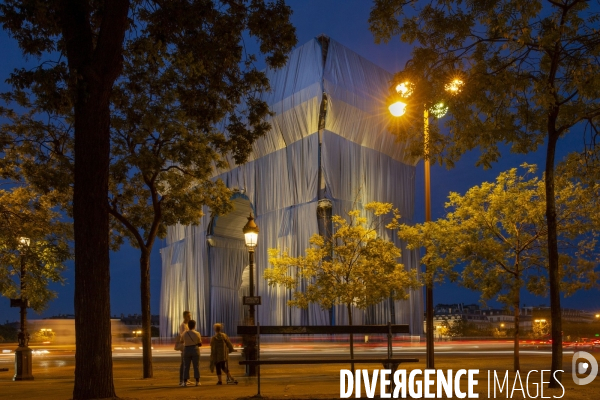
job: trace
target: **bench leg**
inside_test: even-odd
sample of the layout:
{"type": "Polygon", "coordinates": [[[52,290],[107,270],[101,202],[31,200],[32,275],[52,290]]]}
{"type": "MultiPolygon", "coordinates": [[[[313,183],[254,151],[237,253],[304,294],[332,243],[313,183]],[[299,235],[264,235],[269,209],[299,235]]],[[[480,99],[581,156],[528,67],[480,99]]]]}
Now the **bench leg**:
{"type": "Polygon", "coordinates": [[[397,370],[400,364],[401,363],[383,363],[383,365],[384,369],[388,369],[391,370],[390,383],[390,392],[389,392],[393,397],[393,393],[395,388],[393,376],[395,371],[397,370]]]}

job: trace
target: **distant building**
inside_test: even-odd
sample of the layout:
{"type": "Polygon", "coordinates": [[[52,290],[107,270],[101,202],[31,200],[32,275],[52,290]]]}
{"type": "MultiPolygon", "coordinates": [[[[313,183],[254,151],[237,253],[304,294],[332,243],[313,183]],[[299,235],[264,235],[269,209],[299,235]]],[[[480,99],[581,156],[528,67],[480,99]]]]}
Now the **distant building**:
{"type": "MultiPolygon", "coordinates": [[[[137,314],[132,314],[134,315],[129,314],[126,316],[121,313],[120,320],[125,326],[129,330],[141,330],[142,326],[142,316],[137,314]]],[[[158,328],[160,320],[159,315],[151,315],[151,325],[158,328]]],[[[117,317],[112,317],[115,318],[117,317]]]]}
{"type": "MultiPolygon", "coordinates": [[[[563,322],[577,323],[591,323],[598,320],[595,316],[596,313],[588,311],[566,308],[561,308],[561,314],[563,322]]],[[[540,320],[544,319],[545,320],[550,321],[551,317],[551,312],[550,307],[545,305],[541,305],[536,307],[525,307],[529,309],[534,319],[540,320]]]]}
{"type": "Polygon", "coordinates": [[[472,323],[480,329],[486,329],[489,325],[489,321],[480,309],[479,305],[475,304],[471,304],[465,305],[461,303],[455,304],[439,304],[434,307],[434,334],[442,335],[439,330],[447,324],[451,324],[457,321],[462,320],[472,323]]]}
{"type": "Polygon", "coordinates": [[[59,314],[57,315],[55,315],[44,319],[75,319],[75,315],[73,314],[59,314]]]}
{"type": "MultiPolygon", "coordinates": [[[[509,329],[513,328],[514,322],[514,314],[512,310],[506,309],[497,309],[493,308],[481,309],[479,305],[475,304],[471,304],[465,305],[461,303],[453,304],[439,304],[434,307],[434,334],[439,334],[439,330],[447,323],[450,324],[459,320],[464,320],[472,323],[480,329],[492,328],[503,329],[509,329]]],[[[534,323],[550,323],[551,319],[550,314],[550,308],[544,305],[536,306],[528,306],[524,305],[520,310],[519,321],[519,325],[521,332],[532,331],[534,323]]],[[[591,323],[600,319],[593,312],[564,308],[561,311],[563,323],[591,323]]],[[[425,317],[423,325],[425,328],[425,317]]]]}

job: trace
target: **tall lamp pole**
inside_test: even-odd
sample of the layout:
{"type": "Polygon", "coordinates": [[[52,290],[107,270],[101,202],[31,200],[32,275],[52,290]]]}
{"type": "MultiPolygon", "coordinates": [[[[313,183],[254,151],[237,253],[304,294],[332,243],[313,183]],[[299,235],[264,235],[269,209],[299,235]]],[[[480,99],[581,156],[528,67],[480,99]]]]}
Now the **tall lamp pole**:
{"type": "Polygon", "coordinates": [[[30,239],[25,237],[19,238],[20,248],[20,297],[19,301],[20,311],[20,331],[18,334],[18,347],[15,352],[15,374],[12,381],[33,380],[32,369],[32,352],[28,345],[29,339],[29,335],[27,331],[27,310],[29,303],[27,296],[27,287],[26,276],[27,272],[26,257],[26,251],[30,243],[30,239]]]}
{"type": "MultiPolygon", "coordinates": [[[[434,335],[433,318],[434,314],[433,303],[433,280],[426,282],[426,369],[434,369],[434,335]]],[[[429,147],[430,143],[429,130],[429,110],[424,106],[423,114],[424,156],[424,175],[425,197],[425,222],[431,221],[430,168],[430,160],[429,147]]],[[[414,90],[414,85],[409,82],[404,82],[396,85],[396,91],[404,100],[411,96],[414,90]]],[[[390,113],[395,117],[400,117],[406,113],[407,103],[399,100],[389,106],[390,113]]],[[[464,83],[459,79],[455,79],[445,86],[446,91],[452,94],[458,93],[464,83]]],[[[436,118],[440,118],[444,116],[448,109],[442,103],[438,103],[433,107],[432,112],[436,118]]]]}
{"type": "MultiPolygon", "coordinates": [[[[434,315],[433,302],[433,275],[431,281],[428,281],[426,285],[426,365],[428,369],[434,369],[434,332],[433,319],[434,315]]],[[[431,221],[431,200],[430,189],[431,185],[430,180],[429,138],[429,114],[427,109],[424,109],[424,174],[425,196],[425,221],[427,222],[431,221]]]]}
{"type": "MultiPolygon", "coordinates": [[[[257,243],[259,229],[254,220],[252,214],[249,215],[248,221],[244,227],[243,230],[245,241],[249,254],[249,290],[250,298],[248,302],[244,301],[249,305],[249,323],[252,327],[256,325],[255,314],[255,310],[254,281],[254,254],[257,243]]],[[[252,334],[247,339],[247,344],[245,351],[246,360],[257,360],[256,347],[256,335],[252,334]]],[[[249,365],[247,368],[247,376],[256,376],[256,365],[249,365]]]]}

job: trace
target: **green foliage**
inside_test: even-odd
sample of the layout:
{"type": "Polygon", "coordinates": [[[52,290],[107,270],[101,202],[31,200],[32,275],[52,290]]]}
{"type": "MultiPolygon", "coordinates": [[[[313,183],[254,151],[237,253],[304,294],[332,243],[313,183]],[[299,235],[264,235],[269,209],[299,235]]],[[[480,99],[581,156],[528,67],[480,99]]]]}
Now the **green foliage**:
{"type": "Polygon", "coordinates": [[[30,342],[37,343],[49,342],[53,342],[55,338],[55,332],[53,331],[49,331],[45,329],[41,329],[32,333],[30,338],[30,342]]]}
{"type": "MultiPolygon", "coordinates": [[[[548,232],[545,217],[545,183],[534,177],[526,178],[535,172],[535,166],[524,164],[527,174],[518,177],[516,168],[499,174],[494,184],[487,182],[472,188],[463,196],[451,192],[446,207],[451,210],[444,219],[413,226],[401,226],[398,236],[407,241],[409,248],[425,247],[427,251],[422,260],[431,274],[437,274],[439,280],[448,275],[453,281],[460,277],[461,285],[481,292],[483,301],[494,299],[511,307],[517,307],[521,289],[525,288],[536,295],[546,295],[548,254],[545,244],[548,232]],[[462,272],[457,271],[463,265],[462,272]]],[[[600,226],[595,224],[592,217],[594,204],[590,201],[586,190],[581,184],[560,176],[557,180],[556,201],[558,214],[560,261],[563,291],[568,295],[582,288],[591,288],[598,283],[598,244],[596,240],[600,226]]]]}
{"type": "MultiPolygon", "coordinates": [[[[398,236],[407,241],[409,248],[425,247],[427,252],[422,261],[427,267],[428,277],[431,281],[436,273],[455,279],[460,275],[460,283],[467,288],[480,291],[483,302],[494,299],[513,309],[515,317],[514,321],[515,371],[520,369],[518,352],[520,296],[523,288],[537,295],[546,295],[549,270],[549,260],[547,243],[549,230],[546,217],[546,189],[544,181],[534,178],[526,179],[528,174],[534,173],[537,168],[533,165],[522,164],[528,173],[518,177],[516,167],[500,174],[494,183],[485,182],[468,190],[464,197],[455,192],[450,194],[446,207],[451,209],[443,220],[412,226],[401,225],[398,236]],[[465,266],[460,273],[456,269],[465,266]]],[[[600,226],[594,223],[594,202],[590,200],[587,188],[579,182],[575,182],[562,175],[557,177],[556,198],[557,243],[560,251],[558,259],[562,291],[568,295],[582,288],[590,288],[598,285],[599,247],[597,241],[600,226]]]]}
{"type": "Polygon", "coordinates": [[[8,325],[0,325],[0,343],[16,343],[17,341],[17,336],[18,330],[15,328],[11,327],[8,325]]]}
{"type": "Polygon", "coordinates": [[[581,153],[573,153],[568,155],[562,162],[557,165],[557,176],[568,177],[573,183],[577,183],[579,188],[584,192],[583,196],[588,199],[590,207],[588,218],[594,226],[600,226],[600,147],[596,143],[591,149],[581,153]]]}
{"type": "Polygon", "coordinates": [[[451,117],[445,124],[449,133],[444,135],[436,123],[430,126],[426,156],[451,166],[467,151],[477,149],[480,154],[477,164],[488,167],[500,157],[499,143],[510,145],[512,152],[528,153],[546,144],[546,217],[549,233],[547,237],[551,313],[552,319],[552,372],[559,371],[557,377],[551,379],[550,387],[558,387],[562,366],[560,295],[560,265],[557,235],[559,225],[556,219],[554,169],[557,141],[575,128],[584,127],[596,139],[600,121],[600,68],[600,31],[597,27],[600,19],[600,10],[587,0],[531,1],[512,0],[500,1],[460,1],[432,0],[415,1],[393,0],[375,0],[369,21],[377,42],[399,35],[402,41],[413,43],[412,60],[395,78],[399,82],[410,81],[415,84],[415,92],[407,109],[407,116],[398,125],[397,133],[400,139],[409,141],[410,152],[415,156],[424,155],[422,106],[429,109],[442,100],[449,108],[451,117]],[[455,78],[464,82],[458,95],[447,95],[446,85],[455,78]]]}
{"type": "Polygon", "coordinates": [[[531,336],[536,339],[540,339],[549,336],[551,324],[544,320],[543,322],[534,322],[532,326],[532,329],[531,336]]]}
{"type": "Polygon", "coordinates": [[[459,319],[450,322],[444,321],[443,326],[444,334],[451,337],[474,337],[489,336],[489,332],[479,329],[475,324],[464,319],[459,319]]]}
{"type": "Polygon", "coordinates": [[[50,282],[62,283],[64,279],[60,275],[65,268],[64,264],[71,256],[69,241],[72,237],[72,225],[61,221],[61,216],[54,208],[56,199],[53,194],[40,195],[25,187],[14,187],[11,191],[0,190],[0,294],[8,298],[18,298],[22,295],[30,301],[31,307],[37,312],[43,311],[49,302],[56,297],[56,293],[47,287],[50,282]],[[26,292],[21,294],[21,265],[24,261],[27,272],[25,276],[26,292]],[[21,237],[30,239],[28,245],[20,242],[21,237]]]}
{"type": "Polygon", "coordinates": [[[264,271],[264,277],[270,285],[281,285],[294,290],[303,278],[308,284],[304,291],[295,290],[293,299],[288,302],[290,306],[305,308],[311,303],[318,303],[324,310],[338,304],[347,306],[351,324],[351,307],[355,306],[362,309],[378,303],[391,296],[398,300],[407,298],[409,290],[419,287],[414,270],[408,271],[398,261],[400,250],[395,244],[380,237],[376,234],[384,222],[384,217],[393,214],[387,226],[392,229],[396,226],[399,216],[396,209],[392,211],[392,204],[372,202],[366,205],[365,209],[373,214],[371,222],[357,210],[350,211],[347,218],[336,215],[332,217],[334,229],[329,238],[316,234],[311,237],[310,242],[311,247],[307,248],[305,256],[293,257],[278,249],[269,249],[269,262],[273,267],[264,271]]]}
{"type": "Polygon", "coordinates": [[[406,117],[397,133],[402,140],[410,140],[412,155],[423,156],[423,138],[422,104],[430,107],[442,100],[449,107],[450,113],[446,123],[448,134],[442,134],[436,123],[430,125],[430,143],[432,157],[451,166],[468,150],[480,150],[479,164],[488,167],[500,157],[499,143],[510,144],[513,152],[527,153],[534,150],[549,137],[554,141],[579,124],[597,128],[600,120],[600,76],[594,72],[600,69],[600,32],[597,28],[600,10],[589,1],[575,0],[552,2],[510,0],[502,2],[475,1],[471,2],[426,0],[407,2],[403,0],[374,0],[369,22],[376,42],[387,42],[397,35],[402,41],[414,44],[411,62],[396,77],[397,82],[410,81],[415,84],[415,101],[409,104],[406,117]],[[457,96],[449,96],[444,86],[455,77],[465,82],[457,96]]]}
{"type": "Polygon", "coordinates": [[[222,183],[210,180],[227,161],[245,162],[255,140],[271,128],[265,120],[271,113],[259,96],[270,88],[265,72],[260,72],[255,64],[258,58],[244,45],[250,38],[256,41],[269,69],[285,64],[287,54],[296,43],[295,31],[289,20],[292,11],[282,0],[198,1],[108,1],[93,2],[35,1],[21,2],[9,0],[0,4],[0,23],[18,42],[23,53],[40,62],[34,69],[16,69],[7,80],[13,91],[0,95],[8,107],[0,107],[0,118],[9,121],[0,125],[0,145],[5,156],[0,161],[0,176],[12,179],[26,178],[37,191],[63,193],[62,204],[68,212],[73,205],[77,236],[76,324],[89,308],[101,313],[100,332],[78,324],[78,342],[85,343],[85,349],[78,351],[74,398],[115,397],[109,352],[105,342],[92,340],[106,335],[109,306],[108,246],[103,246],[103,241],[109,234],[109,212],[112,234],[112,250],[118,249],[126,236],[141,252],[140,262],[144,345],[144,377],[151,377],[149,255],[156,238],[164,236],[168,225],[197,223],[202,215],[202,206],[209,206],[216,214],[230,210],[229,192],[222,183]],[[93,352],[99,363],[83,364],[85,351],[93,352]],[[75,174],[78,178],[74,206],[71,191],[75,174]],[[97,384],[89,385],[89,379],[96,379],[97,384]],[[96,294],[89,290],[93,282],[96,294]]]}
{"type": "MultiPolygon", "coordinates": [[[[168,225],[198,223],[205,205],[218,214],[230,210],[230,191],[220,182],[211,180],[216,168],[246,161],[254,141],[271,127],[264,119],[271,114],[260,94],[271,89],[265,73],[256,68],[257,55],[249,52],[244,43],[244,34],[255,38],[269,68],[281,67],[287,60],[287,54],[296,43],[295,30],[289,22],[291,10],[282,0],[268,2],[254,0],[235,2],[205,2],[171,1],[158,4],[152,2],[132,3],[133,21],[124,44],[124,63],[121,77],[113,88],[111,100],[111,153],[108,204],[112,216],[113,250],[117,250],[126,236],[134,247],[151,248],[156,236],[164,237],[168,225]]],[[[42,11],[35,4],[20,5],[11,1],[0,7],[0,21],[19,41],[24,52],[40,60],[40,66],[32,70],[16,69],[8,80],[14,89],[1,97],[11,108],[0,108],[0,115],[11,122],[0,125],[0,137],[6,156],[0,163],[0,173],[7,178],[26,176],[33,186],[43,191],[54,190],[65,194],[62,199],[66,209],[70,210],[74,165],[74,106],[77,94],[67,64],[55,51],[65,48],[59,24],[60,15],[55,6],[42,11]],[[28,19],[45,27],[39,32],[23,22],[28,19]]],[[[91,18],[92,30],[97,32],[100,21],[91,18]]]]}

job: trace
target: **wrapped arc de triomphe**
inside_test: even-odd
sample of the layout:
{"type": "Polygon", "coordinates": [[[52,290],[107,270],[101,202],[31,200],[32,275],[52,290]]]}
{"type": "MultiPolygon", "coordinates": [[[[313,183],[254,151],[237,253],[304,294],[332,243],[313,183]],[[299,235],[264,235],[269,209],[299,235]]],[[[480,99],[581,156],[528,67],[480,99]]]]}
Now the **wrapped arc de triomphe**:
{"type": "MultiPolygon", "coordinates": [[[[385,101],[393,75],[331,39],[321,35],[293,51],[286,66],[278,70],[268,72],[272,91],[263,96],[275,114],[270,120],[271,130],[254,143],[252,155],[246,164],[237,166],[231,159],[229,169],[216,171],[214,177],[223,181],[233,192],[234,211],[224,216],[211,217],[209,209],[198,226],[174,226],[169,228],[165,247],[161,249],[162,281],[160,304],[160,335],[168,338],[176,332],[184,310],[190,310],[203,335],[210,335],[213,322],[223,322],[228,333],[235,335],[237,324],[242,324],[246,310],[241,301],[248,288],[248,252],[245,246],[242,231],[251,210],[261,233],[255,255],[256,265],[255,294],[262,296],[262,305],[257,306],[257,318],[261,325],[347,325],[347,313],[340,307],[325,311],[313,304],[306,310],[290,308],[287,304],[293,293],[281,287],[269,287],[261,275],[268,266],[267,249],[276,247],[284,248],[293,256],[302,255],[310,236],[323,230],[327,220],[324,216],[334,214],[343,215],[356,204],[360,208],[369,201],[391,202],[399,209],[404,221],[411,223],[415,198],[415,165],[406,158],[404,147],[386,130],[385,101]]],[[[423,305],[423,290],[415,290],[406,301],[385,301],[366,310],[354,310],[354,324],[382,324],[393,319],[393,323],[410,325],[412,335],[422,333],[423,305]]],[[[395,236],[386,231],[380,233],[403,248],[402,261],[406,268],[419,268],[418,252],[406,250],[395,236]]]]}

